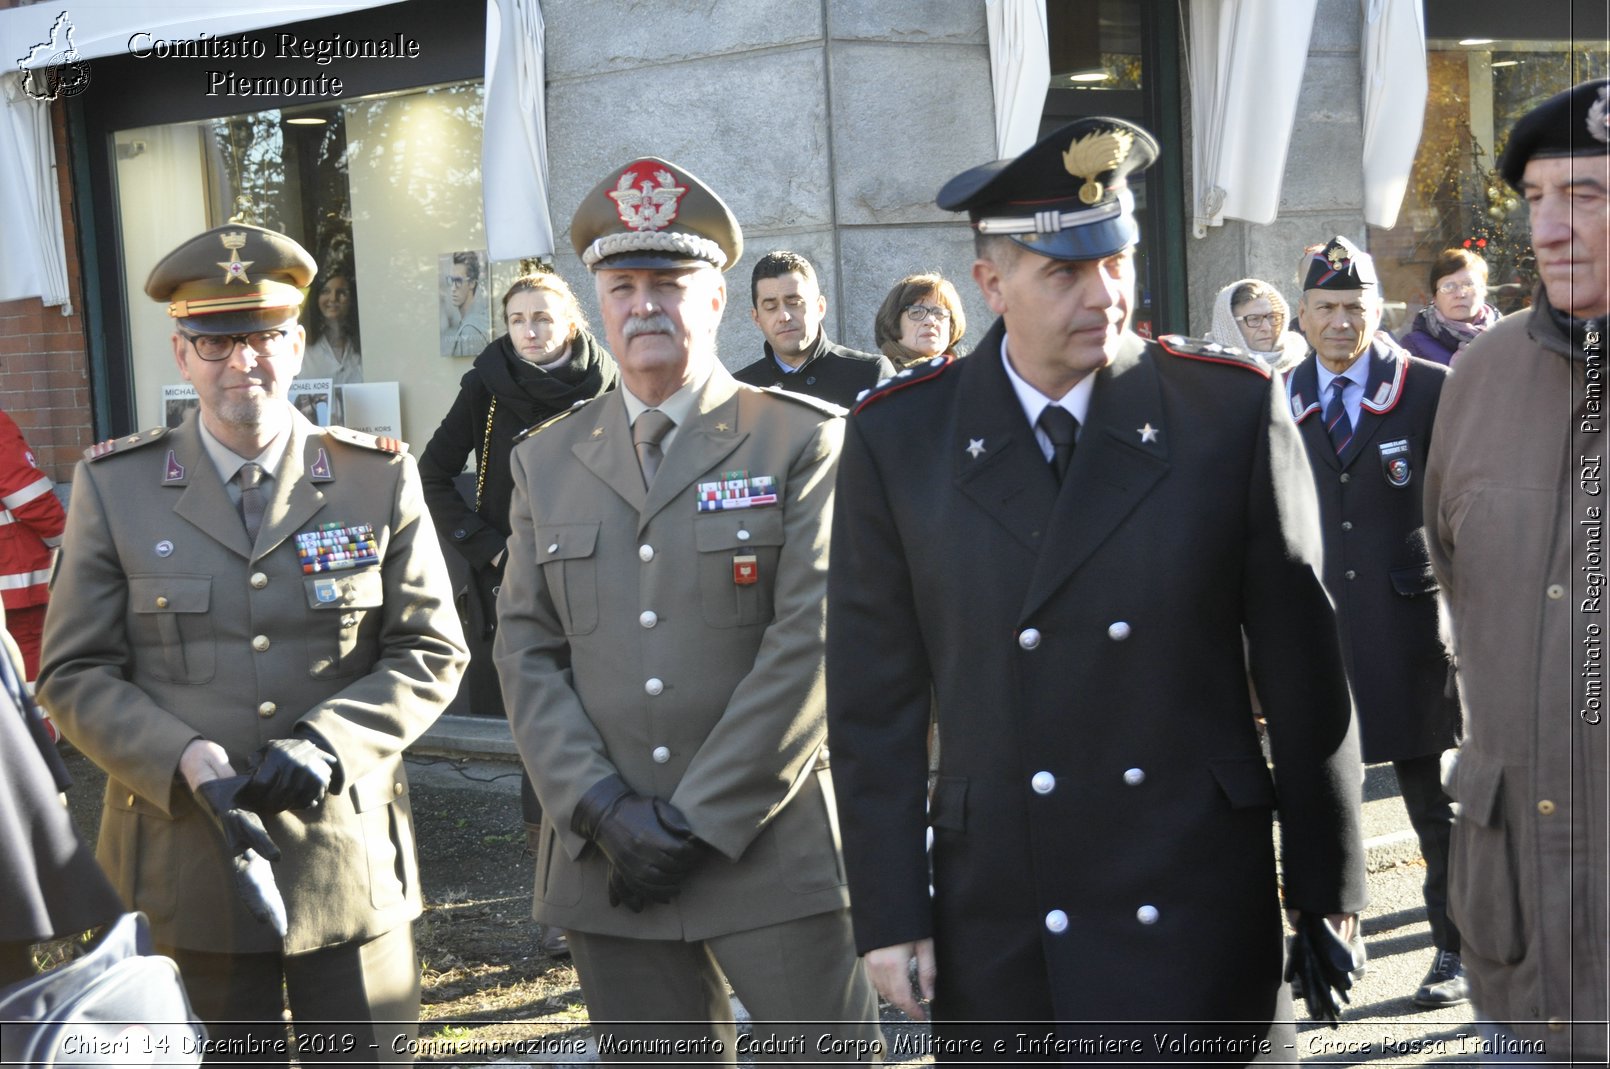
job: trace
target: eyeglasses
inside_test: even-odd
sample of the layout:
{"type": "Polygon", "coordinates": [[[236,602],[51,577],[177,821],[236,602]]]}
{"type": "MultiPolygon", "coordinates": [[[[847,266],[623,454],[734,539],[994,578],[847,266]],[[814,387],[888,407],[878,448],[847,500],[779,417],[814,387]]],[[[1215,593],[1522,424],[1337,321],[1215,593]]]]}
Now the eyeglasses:
{"type": "Polygon", "coordinates": [[[1253,314],[1232,317],[1238,322],[1254,330],[1260,329],[1266,326],[1278,326],[1279,317],[1277,313],[1269,313],[1265,314],[1253,314]]]}
{"type": "Polygon", "coordinates": [[[949,322],[952,313],[946,308],[938,306],[928,306],[920,304],[914,304],[904,308],[904,315],[913,322],[919,323],[930,317],[939,323],[949,322]]]}
{"type": "Polygon", "coordinates": [[[275,356],[283,352],[288,334],[285,330],[276,329],[242,334],[210,334],[198,335],[180,332],[192,345],[200,358],[205,361],[214,362],[226,359],[233,353],[237,345],[243,345],[260,355],[275,356]]]}
{"type": "Polygon", "coordinates": [[[1464,282],[1444,281],[1437,286],[1437,293],[1445,295],[1453,295],[1463,293],[1474,293],[1479,289],[1478,285],[1472,282],[1464,282]]]}
{"type": "Polygon", "coordinates": [[[450,275],[449,282],[453,285],[465,285],[472,281],[468,276],[458,275],[450,275]]]}

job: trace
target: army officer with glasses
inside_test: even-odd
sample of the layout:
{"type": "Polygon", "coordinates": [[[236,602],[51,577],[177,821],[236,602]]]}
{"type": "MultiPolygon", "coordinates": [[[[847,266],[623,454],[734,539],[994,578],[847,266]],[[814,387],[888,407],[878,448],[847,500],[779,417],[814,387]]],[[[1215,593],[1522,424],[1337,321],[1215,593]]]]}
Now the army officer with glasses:
{"type": "Polygon", "coordinates": [[[419,975],[410,923],[422,909],[402,750],[436,718],[455,692],[467,657],[442,558],[412,458],[400,442],[311,424],[286,401],[305,343],[296,315],[316,266],[296,241],[260,227],[232,223],[191,238],[157,263],[144,287],[174,318],[173,350],[180,374],[195,387],[201,405],[179,427],[132,434],[91,448],[76,471],[66,536],[45,628],[38,697],[72,742],[109,773],[97,855],[129,908],[149,914],[158,947],[178,961],[192,1004],[211,1032],[208,1061],[250,1060],[270,1064],[392,1060],[418,1027],[419,975]]]}

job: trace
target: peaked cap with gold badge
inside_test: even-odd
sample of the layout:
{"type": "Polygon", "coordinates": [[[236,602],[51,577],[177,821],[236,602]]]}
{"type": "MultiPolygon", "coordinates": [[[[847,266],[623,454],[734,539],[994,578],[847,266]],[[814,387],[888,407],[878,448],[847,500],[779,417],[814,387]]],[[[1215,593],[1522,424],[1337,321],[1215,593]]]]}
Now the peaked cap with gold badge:
{"type": "Polygon", "coordinates": [[[944,210],[969,212],[973,227],[981,233],[1005,235],[1024,247],[1054,260],[1083,260],[1107,257],[1136,242],[1139,234],[1128,176],[1142,171],[1156,159],[1160,148],[1152,135],[1139,126],[1117,118],[1095,117],[1080,119],[1058,129],[1014,159],[1000,160],[971,169],[947,181],[935,201],[944,210]]]}
{"type": "Polygon", "coordinates": [[[314,259],[300,244],[284,234],[251,224],[232,223],[215,227],[184,242],[157,262],[145,284],[145,293],[154,300],[168,302],[168,313],[182,329],[199,334],[234,334],[270,328],[282,324],[298,310],[317,269],[314,259]]]}
{"type": "Polygon", "coordinates": [[[1378,276],[1371,256],[1345,237],[1338,235],[1329,240],[1310,260],[1302,287],[1304,291],[1317,289],[1348,291],[1372,288],[1378,286],[1378,276]]]}
{"type": "Polygon", "coordinates": [[[587,268],[595,271],[601,268],[675,268],[711,264],[723,271],[737,262],[742,252],[742,234],[737,220],[723,200],[697,177],[671,162],[653,156],[636,159],[615,170],[588,193],[577,209],[571,223],[571,243],[587,268]]]}

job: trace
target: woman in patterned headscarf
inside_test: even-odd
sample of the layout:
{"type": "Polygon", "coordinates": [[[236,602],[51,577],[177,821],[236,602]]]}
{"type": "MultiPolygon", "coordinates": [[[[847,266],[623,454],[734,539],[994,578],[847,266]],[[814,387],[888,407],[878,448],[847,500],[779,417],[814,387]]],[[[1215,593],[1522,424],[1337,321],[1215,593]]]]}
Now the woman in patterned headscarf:
{"type": "Polygon", "coordinates": [[[1215,302],[1213,323],[1208,339],[1222,345],[1249,351],[1277,373],[1287,371],[1301,361],[1308,350],[1302,336],[1287,329],[1291,324],[1289,306],[1274,285],[1259,279],[1249,278],[1231,283],[1220,291],[1215,302]]]}

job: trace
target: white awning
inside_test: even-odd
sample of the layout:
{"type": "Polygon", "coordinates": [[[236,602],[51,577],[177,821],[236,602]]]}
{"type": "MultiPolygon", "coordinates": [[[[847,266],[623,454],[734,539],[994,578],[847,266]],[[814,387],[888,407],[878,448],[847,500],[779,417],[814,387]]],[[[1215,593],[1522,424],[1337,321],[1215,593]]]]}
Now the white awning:
{"type": "Polygon", "coordinates": [[[1188,72],[1192,105],[1193,234],[1199,238],[1231,217],[1260,225],[1276,220],[1283,176],[1318,0],[1189,0],[1188,72]]]}
{"type": "Polygon", "coordinates": [[[1044,0],[985,0],[995,114],[997,159],[1012,158],[1031,147],[1038,139],[1040,122],[1051,78],[1047,18],[1044,0]]]}
{"type": "Polygon", "coordinates": [[[46,306],[61,306],[63,315],[71,315],[61,209],[58,193],[49,104],[29,98],[21,92],[19,75],[0,76],[0,173],[7,177],[0,181],[0,240],[9,252],[0,259],[0,301],[39,296],[46,306]]]}
{"type": "Polygon", "coordinates": [[[1364,215],[1366,223],[1387,229],[1395,225],[1420,141],[1428,92],[1428,77],[1422,0],[1364,0],[1361,51],[1364,113],[1363,138],[1364,215]]]}
{"type": "Polygon", "coordinates": [[[551,259],[554,251],[554,233],[548,206],[548,163],[545,128],[544,23],[537,0],[487,0],[486,74],[482,154],[483,212],[488,253],[494,261],[538,256],[551,259]]]}
{"type": "MultiPolygon", "coordinates": [[[[547,204],[548,176],[545,131],[544,26],[537,0],[488,0],[483,158],[483,203],[490,256],[499,259],[553,255],[554,237],[547,204]]],[[[0,11],[0,57],[30,57],[25,66],[42,69],[73,59],[84,62],[127,51],[136,33],[167,41],[221,37],[378,6],[395,0],[274,0],[270,2],[239,2],[228,8],[192,0],[81,0],[67,11],[72,36],[57,22],[64,12],[54,4],[0,11]]],[[[9,248],[29,252],[0,259],[0,300],[39,296],[47,305],[66,304],[68,288],[60,209],[55,182],[55,159],[47,105],[24,93],[21,74],[0,74],[0,94],[9,106],[0,128],[0,173],[21,179],[0,184],[0,233],[9,248]]]]}

